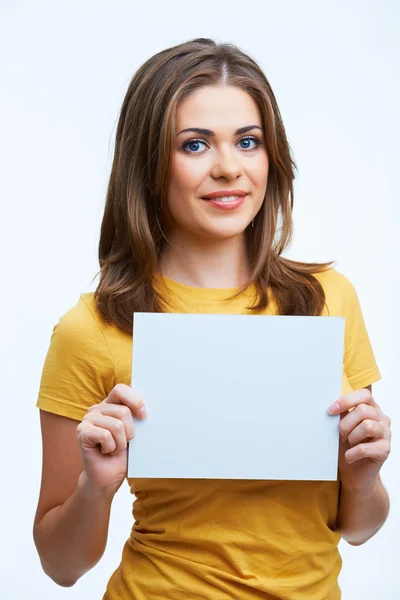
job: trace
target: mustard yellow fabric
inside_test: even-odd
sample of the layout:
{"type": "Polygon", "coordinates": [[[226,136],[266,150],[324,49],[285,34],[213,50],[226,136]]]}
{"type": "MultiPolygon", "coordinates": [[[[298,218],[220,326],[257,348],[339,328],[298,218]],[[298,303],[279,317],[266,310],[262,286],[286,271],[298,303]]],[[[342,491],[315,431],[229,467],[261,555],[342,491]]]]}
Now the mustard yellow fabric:
{"type": "MultiPolygon", "coordinates": [[[[134,523],[129,537],[124,546],[121,563],[110,579],[103,600],[189,600],[248,600],[337,600],[342,596],[337,581],[342,562],[337,548],[341,533],[334,528],[339,498],[339,482],[307,481],[274,481],[127,479],[132,492],[136,496],[133,506],[134,523]]],[[[131,383],[132,336],[104,322],[96,308],[92,292],[81,295],[77,304],[62,316],[54,328],[42,373],[37,405],[41,409],[81,421],[89,406],[104,399],[117,382],[131,383]]],[[[346,317],[342,394],[377,382],[381,377],[373,353],[355,288],[343,274],[332,268],[316,275],[325,290],[326,302],[322,316],[342,316],[346,317]]],[[[195,288],[165,279],[173,312],[204,313],[248,313],[246,308],[255,292],[253,287],[234,300],[226,300],[227,290],[195,288]]],[[[264,314],[277,314],[273,303],[264,314]]]]}

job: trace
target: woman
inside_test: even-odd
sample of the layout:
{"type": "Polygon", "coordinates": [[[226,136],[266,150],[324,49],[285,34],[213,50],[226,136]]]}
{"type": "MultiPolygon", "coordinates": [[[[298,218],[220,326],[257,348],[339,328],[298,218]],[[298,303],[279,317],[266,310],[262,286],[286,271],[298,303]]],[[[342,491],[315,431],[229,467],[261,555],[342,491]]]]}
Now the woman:
{"type": "Polygon", "coordinates": [[[280,256],[291,239],[294,168],[279,110],[268,82],[257,64],[233,45],[217,45],[210,39],[197,39],[162,51],[142,65],[131,81],[121,111],[99,247],[101,278],[95,293],[83,294],[76,305],[55,326],[43,370],[39,396],[43,442],[43,470],[41,490],[33,533],[44,571],[60,585],[71,586],[100,560],[105,548],[112,500],[127,473],[127,441],[134,437],[134,419],[146,418],[145,402],[131,389],[132,311],[346,316],[342,397],[328,410],[342,416],[338,481],[296,481],[127,479],[135,497],[133,529],[124,547],[121,564],[109,580],[104,600],[239,598],[335,600],[341,597],[338,582],[341,560],[337,547],[341,536],[353,545],[364,543],[384,524],[388,511],[388,497],[378,473],[390,450],[390,422],[373,400],[371,384],[380,379],[356,292],[349,280],[328,264],[304,264],[280,256]]]}

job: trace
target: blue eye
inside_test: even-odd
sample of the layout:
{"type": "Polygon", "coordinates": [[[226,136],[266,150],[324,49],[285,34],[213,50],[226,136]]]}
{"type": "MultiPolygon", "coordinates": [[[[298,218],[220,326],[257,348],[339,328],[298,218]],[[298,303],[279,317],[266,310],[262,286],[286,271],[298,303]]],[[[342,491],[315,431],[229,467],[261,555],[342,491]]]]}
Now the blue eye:
{"type": "MultiPolygon", "coordinates": [[[[200,152],[196,151],[199,149],[197,145],[200,144],[206,144],[205,140],[195,139],[191,139],[182,144],[181,149],[185,152],[189,154],[195,154],[195,153],[199,154],[200,152]],[[195,145],[195,150],[193,148],[195,145]],[[192,147],[191,149],[188,147],[192,147]]],[[[255,150],[258,146],[262,144],[262,143],[257,137],[253,136],[247,136],[240,139],[239,143],[243,142],[247,143],[250,142],[254,142],[255,145],[252,147],[241,147],[245,151],[250,151],[255,150]]]]}
{"type": "MultiPolygon", "coordinates": [[[[182,149],[185,149],[191,146],[199,144],[204,144],[206,143],[200,140],[189,140],[182,145],[182,149]]],[[[199,153],[197,152],[193,148],[189,150],[189,153],[199,153]]]]}
{"type": "Polygon", "coordinates": [[[255,144],[255,146],[251,147],[246,146],[246,147],[242,149],[249,150],[250,150],[254,149],[260,145],[261,143],[261,141],[256,137],[250,136],[252,137],[246,137],[241,139],[240,142],[254,142],[255,144]]]}

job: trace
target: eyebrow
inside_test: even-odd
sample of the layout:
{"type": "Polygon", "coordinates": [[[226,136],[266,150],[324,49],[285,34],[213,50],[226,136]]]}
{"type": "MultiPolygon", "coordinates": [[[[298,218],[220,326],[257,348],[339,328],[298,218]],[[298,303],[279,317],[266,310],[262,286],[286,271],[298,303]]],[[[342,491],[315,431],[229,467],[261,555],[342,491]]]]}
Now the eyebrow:
{"type": "MultiPolygon", "coordinates": [[[[215,136],[215,134],[212,130],[195,127],[191,127],[193,128],[188,128],[183,130],[176,134],[177,136],[185,132],[193,132],[212,137],[213,136],[215,136]]],[[[261,127],[257,125],[251,125],[243,127],[241,127],[234,132],[234,136],[242,134],[254,129],[259,129],[262,131],[261,127]]]]}

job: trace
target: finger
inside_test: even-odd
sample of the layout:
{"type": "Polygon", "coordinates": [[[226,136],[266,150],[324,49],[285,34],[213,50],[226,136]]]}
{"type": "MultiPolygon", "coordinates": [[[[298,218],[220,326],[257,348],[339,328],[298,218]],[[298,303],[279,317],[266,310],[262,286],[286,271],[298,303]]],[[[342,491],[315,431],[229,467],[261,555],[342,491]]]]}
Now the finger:
{"type": "Polygon", "coordinates": [[[100,431],[101,440],[100,445],[100,450],[102,454],[111,454],[116,451],[117,445],[115,439],[110,431],[103,428],[98,428],[100,431]]]}
{"type": "Polygon", "coordinates": [[[353,410],[344,416],[342,418],[339,424],[339,428],[340,434],[343,440],[346,440],[351,432],[363,421],[367,419],[372,420],[379,421],[381,416],[379,410],[372,406],[365,404],[360,404],[353,410]]]}
{"type": "Polygon", "coordinates": [[[342,396],[336,401],[329,406],[328,411],[331,414],[339,414],[344,412],[360,404],[368,404],[372,406],[376,406],[374,399],[370,391],[364,388],[361,389],[342,396]]]}
{"type": "Polygon", "coordinates": [[[115,441],[110,431],[96,426],[89,422],[84,423],[83,420],[77,427],[76,433],[77,433],[78,442],[81,448],[93,448],[100,444],[102,453],[110,453],[114,451],[116,447],[115,441]]]}
{"type": "Polygon", "coordinates": [[[348,437],[348,442],[352,448],[357,444],[368,438],[372,438],[374,440],[384,438],[384,428],[382,424],[376,420],[366,419],[359,424],[356,428],[351,431],[348,437]]]}
{"type": "Polygon", "coordinates": [[[344,456],[346,461],[351,464],[364,458],[368,458],[376,462],[384,462],[390,454],[390,441],[381,439],[376,441],[366,443],[362,443],[346,451],[344,456]]]}
{"type": "Polygon", "coordinates": [[[105,416],[98,413],[92,413],[91,423],[96,426],[110,431],[115,442],[115,453],[120,452],[124,450],[127,446],[127,440],[125,432],[125,426],[123,422],[119,419],[109,416],[105,416]]]}
{"type": "Polygon", "coordinates": [[[122,404],[128,406],[131,410],[134,416],[140,419],[146,417],[146,411],[143,400],[140,397],[130,386],[119,382],[111,391],[105,400],[106,403],[122,404]]]}
{"type": "Polygon", "coordinates": [[[106,416],[114,417],[121,420],[124,424],[126,438],[129,440],[133,439],[135,430],[134,427],[133,416],[129,407],[125,405],[120,405],[103,402],[100,403],[89,408],[83,419],[91,421],[94,413],[97,413],[106,416]]]}

